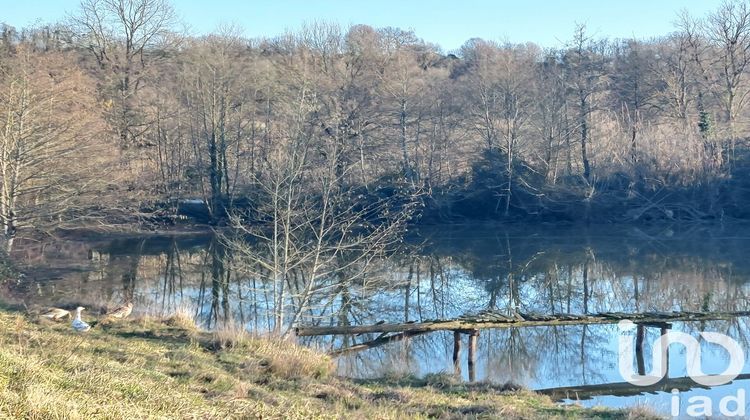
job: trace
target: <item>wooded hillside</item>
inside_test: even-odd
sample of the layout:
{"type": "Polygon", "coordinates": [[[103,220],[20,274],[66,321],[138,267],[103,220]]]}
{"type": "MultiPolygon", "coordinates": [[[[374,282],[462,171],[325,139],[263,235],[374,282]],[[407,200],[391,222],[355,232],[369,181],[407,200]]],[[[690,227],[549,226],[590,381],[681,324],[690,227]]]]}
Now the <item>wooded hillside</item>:
{"type": "Polygon", "coordinates": [[[19,228],[133,221],[168,222],[199,199],[205,204],[204,222],[221,223],[235,208],[252,218],[258,203],[267,202],[276,187],[293,179],[310,199],[330,193],[331,184],[319,182],[325,172],[336,193],[350,201],[374,202],[396,196],[420,197],[425,221],[477,218],[617,221],[626,222],[659,219],[694,220],[748,218],[750,158],[747,150],[750,80],[750,6],[746,1],[729,0],[708,16],[677,15],[674,32],[657,39],[596,39],[582,25],[573,29],[566,47],[546,50],[532,43],[512,45],[470,38],[458,51],[446,52],[409,31],[360,25],[344,28],[331,23],[313,22],[296,32],[260,39],[244,39],[239,28],[224,28],[200,38],[179,32],[179,11],[165,0],[85,0],[66,22],[33,28],[0,27],[0,221],[9,236],[19,228]]]}

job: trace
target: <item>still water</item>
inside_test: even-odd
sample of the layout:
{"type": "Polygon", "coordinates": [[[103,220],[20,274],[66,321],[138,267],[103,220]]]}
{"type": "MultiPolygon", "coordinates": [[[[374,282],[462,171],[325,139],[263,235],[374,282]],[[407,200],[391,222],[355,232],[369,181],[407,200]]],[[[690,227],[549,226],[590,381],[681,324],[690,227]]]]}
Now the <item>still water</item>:
{"type": "MultiPolygon", "coordinates": [[[[302,314],[300,324],[339,326],[451,318],[488,309],[503,313],[580,314],[603,312],[694,311],[750,311],[750,226],[677,227],[505,227],[494,225],[466,225],[422,229],[411,233],[405,251],[374,262],[354,278],[327,280],[317,288],[302,314]]],[[[165,316],[178,310],[190,312],[204,328],[219,328],[226,323],[241,324],[260,334],[274,330],[274,303],[269,286],[251,275],[209,234],[195,235],[68,238],[44,241],[17,240],[11,256],[26,275],[19,281],[0,284],[2,299],[31,306],[86,306],[93,311],[131,298],[135,302],[135,312],[165,316]]],[[[463,359],[456,370],[453,361],[453,332],[434,332],[337,357],[339,374],[360,379],[442,373],[456,374],[465,379],[503,384],[511,383],[550,393],[557,399],[589,405],[626,406],[645,405],[669,415],[673,387],[681,390],[683,412],[688,398],[697,395],[713,397],[732,395],[750,386],[744,375],[730,384],[703,390],[687,379],[684,347],[670,346],[667,381],[646,390],[625,383],[618,369],[618,327],[613,324],[482,330],[479,337],[476,365],[471,376],[463,359]]],[[[698,337],[701,331],[722,332],[736,339],[750,355],[748,317],[730,320],[674,323],[671,328],[698,337]]],[[[299,342],[331,352],[378,338],[378,333],[355,336],[300,337],[299,342]]],[[[701,341],[703,371],[716,374],[726,367],[728,354],[719,346],[701,341]]],[[[283,312],[295,312],[295,280],[289,279],[290,295],[283,312]]],[[[659,327],[644,329],[646,344],[659,337],[659,327]]],[[[650,345],[645,345],[645,368],[651,369],[650,345]]],[[[750,374],[749,362],[742,371],[750,374]]]]}

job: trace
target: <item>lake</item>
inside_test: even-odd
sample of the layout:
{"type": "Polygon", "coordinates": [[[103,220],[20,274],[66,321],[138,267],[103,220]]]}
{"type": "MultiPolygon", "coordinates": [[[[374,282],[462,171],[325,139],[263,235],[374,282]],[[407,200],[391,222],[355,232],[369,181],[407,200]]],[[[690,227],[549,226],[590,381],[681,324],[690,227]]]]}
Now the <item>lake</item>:
{"type": "MultiPolygon", "coordinates": [[[[593,314],[601,312],[708,311],[750,311],[750,226],[638,227],[594,226],[559,227],[544,225],[507,227],[491,224],[429,227],[410,233],[404,251],[373,262],[356,281],[329,279],[314,292],[299,324],[335,326],[448,319],[489,309],[510,316],[515,313],[558,314],[593,314]]],[[[269,286],[255,278],[209,233],[168,236],[119,236],[112,238],[68,235],[65,239],[37,241],[17,239],[11,256],[25,276],[0,285],[3,300],[29,306],[86,306],[89,318],[126,299],[134,299],[136,313],[160,316],[180,311],[189,313],[205,328],[220,328],[224,325],[243,325],[260,335],[274,330],[274,303],[269,286]]],[[[685,348],[670,346],[667,379],[648,389],[626,384],[618,368],[618,344],[621,333],[616,324],[493,329],[480,331],[475,367],[469,370],[465,353],[456,367],[453,362],[454,332],[433,332],[336,357],[340,375],[360,379],[444,373],[460,376],[464,380],[511,383],[548,393],[560,401],[619,407],[646,405],[669,415],[673,388],[681,389],[682,412],[691,396],[722,397],[750,387],[750,376],[743,375],[731,383],[704,390],[688,379],[685,348]]],[[[698,338],[701,331],[721,332],[735,339],[750,354],[748,317],[728,320],[672,323],[671,328],[698,338]]],[[[377,339],[380,333],[346,336],[298,337],[300,342],[329,352],[377,339]]],[[[729,354],[719,346],[700,339],[703,371],[716,374],[726,367],[729,354]]],[[[630,340],[640,333],[649,344],[662,333],[657,326],[627,332],[630,340]]],[[[648,371],[652,366],[650,344],[636,364],[648,371]]],[[[290,294],[283,311],[295,311],[295,284],[290,280],[290,294]]],[[[741,373],[750,375],[750,364],[746,362],[741,373]]]]}

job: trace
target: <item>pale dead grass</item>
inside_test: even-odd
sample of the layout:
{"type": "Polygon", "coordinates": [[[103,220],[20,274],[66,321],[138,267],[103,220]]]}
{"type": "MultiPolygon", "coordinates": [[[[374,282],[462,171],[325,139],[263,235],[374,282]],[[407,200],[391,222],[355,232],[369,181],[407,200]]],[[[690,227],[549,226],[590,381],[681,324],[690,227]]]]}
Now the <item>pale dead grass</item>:
{"type": "Polygon", "coordinates": [[[189,308],[185,307],[180,307],[169,316],[166,318],[166,322],[168,325],[180,328],[191,331],[195,331],[198,329],[196,320],[192,312],[189,308]]]}
{"type": "Polygon", "coordinates": [[[324,354],[275,337],[255,337],[234,325],[210,334],[199,331],[190,317],[180,313],[164,321],[147,317],[102,326],[82,335],[71,333],[68,323],[53,324],[36,322],[0,308],[0,418],[53,419],[143,419],[320,418],[554,418],[627,418],[624,412],[557,406],[546,397],[525,391],[508,392],[468,387],[445,376],[430,377],[421,385],[378,382],[358,384],[335,377],[331,359],[324,354]]]}

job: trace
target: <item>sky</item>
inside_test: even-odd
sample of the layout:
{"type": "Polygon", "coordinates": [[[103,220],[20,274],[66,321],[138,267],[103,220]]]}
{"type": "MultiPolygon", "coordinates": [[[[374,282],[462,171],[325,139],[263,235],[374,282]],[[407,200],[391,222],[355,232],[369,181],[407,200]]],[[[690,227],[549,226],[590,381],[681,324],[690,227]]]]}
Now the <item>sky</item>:
{"type": "MultiPolygon", "coordinates": [[[[586,24],[589,33],[599,38],[649,38],[668,34],[674,30],[674,23],[677,12],[684,9],[697,17],[717,8],[722,0],[461,0],[245,0],[173,0],[173,4],[183,23],[195,34],[206,34],[225,24],[236,24],[244,28],[247,37],[270,37],[301,27],[303,23],[321,20],[337,22],[343,27],[355,24],[366,24],[376,27],[390,26],[414,30],[417,35],[426,41],[440,45],[446,53],[457,49],[467,40],[475,37],[515,43],[534,42],[544,47],[559,47],[571,39],[576,23],[586,24]]],[[[19,28],[37,23],[51,23],[64,19],[67,13],[73,13],[78,9],[79,0],[0,0],[0,21],[19,28]]]]}

